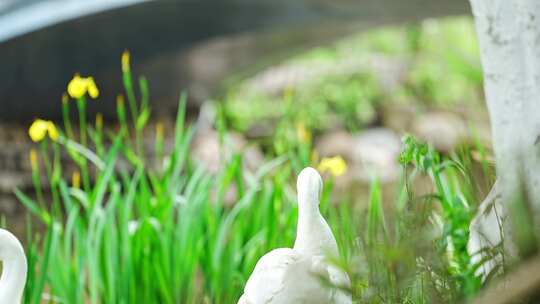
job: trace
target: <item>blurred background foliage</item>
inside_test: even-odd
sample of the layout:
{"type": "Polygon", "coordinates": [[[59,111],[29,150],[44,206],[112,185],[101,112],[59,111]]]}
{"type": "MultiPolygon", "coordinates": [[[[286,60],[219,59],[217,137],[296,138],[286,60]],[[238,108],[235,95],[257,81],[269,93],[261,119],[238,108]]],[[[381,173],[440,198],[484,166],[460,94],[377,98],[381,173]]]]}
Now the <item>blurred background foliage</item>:
{"type": "Polygon", "coordinates": [[[330,46],[320,47],[292,58],[248,80],[234,81],[227,88],[223,98],[226,116],[232,129],[245,132],[263,122],[279,121],[281,117],[286,116],[316,132],[341,127],[353,133],[375,123],[383,105],[399,103],[435,107],[452,108],[463,105],[474,108],[483,107],[482,84],[482,74],[473,23],[469,17],[438,20],[431,19],[417,24],[401,27],[388,27],[374,30],[343,39],[330,46]]]}

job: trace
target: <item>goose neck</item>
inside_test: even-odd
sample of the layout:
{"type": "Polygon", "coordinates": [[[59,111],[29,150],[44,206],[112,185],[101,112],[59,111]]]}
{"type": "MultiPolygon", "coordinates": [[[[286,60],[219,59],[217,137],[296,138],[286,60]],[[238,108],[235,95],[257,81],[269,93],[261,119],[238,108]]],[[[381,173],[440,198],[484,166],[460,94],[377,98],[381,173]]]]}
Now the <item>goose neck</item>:
{"type": "Polygon", "coordinates": [[[4,256],[0,256],[0,261],[2,261],[2,272],[0,278],[0,303],[13,303],[17,304],[21,303],[24,287],[26,282],[27,268],[27,261],[21,246],[18,242],[14,244],[1,244],[5,248],[0,248],[0,252],[4,252],[4,256]]]}
{"type": "Polygon", "coordinates": [[[299,209],[299,213],[297,225],[297,233],[294,248],[303,254],[307,254],[312,255],[321,253],[320,247],[321,243],[320,240],[325,238],[326,234],[326,230],[324,226],[324,220],[320,214],[318,208],[308,208],[304,209],[299,209]]]}
{"type": "Polygon", "coordinates": [[[298,213],[298,215],[299,219],[303,218],[305,219],[318,217],[320,214],[318,204],[299,204],[298,213]]]}

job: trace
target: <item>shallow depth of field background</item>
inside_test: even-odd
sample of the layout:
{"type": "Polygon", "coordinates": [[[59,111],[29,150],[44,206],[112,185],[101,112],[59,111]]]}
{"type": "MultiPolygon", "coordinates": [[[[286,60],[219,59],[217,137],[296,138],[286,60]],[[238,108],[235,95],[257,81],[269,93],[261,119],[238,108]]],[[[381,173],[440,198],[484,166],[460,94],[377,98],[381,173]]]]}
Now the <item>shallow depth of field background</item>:
{"type": "MultiPolygon", "coordinates": [[[[348,25],[298,27],[293,21],[296,9],[284,18],[285,27],[274,27],[281,19],[272,20],[256,29],[221,33],[203,22],[195,22],[198,31],[210,35],[185,47],[167,50],[159,35],[147,40],[123,46],[108,40],[106,56],[87,36],[75,36],[92,22],[127,28],[131,25],[106,16],[88,20],[83,17],[69,29],[27,33],[0,43],[0,53],[7,69],[0,70],[2,111],[0,126],[0,213],[2,226],[14,231],[26,246],[30,270],[24,303],[235,303],[258,259],[272,248],[293,246],[296,223],[296,176],[306,165],[319,169],[325,181],[321,209],[340,245],[340,256],[331,258],[351,276],[353,299],[359,303],[453,303],[473,298],[484,284],[474,274],[479,265],[474,263],[466,250],[469,222],[495,180],[489,124],[482,88],[482,74],[472,17],[454,14],[453,4],[448,5],[449,14],[438,12],[431,16],[362,24],[362,15],[348,25]],[[92,77],[99,92],[96,97],[87,89],[77,96],[67,88],[75,76],[92,77]],[[59,136],[51,136],[50,129],[34,143],[27,134],[34,119],[50,121],[59,136]],[[65,62],[48,60],[49,49],[67,54],[65,62]],[[14,52],[35,42],[48,51],[14,52]],[[71,52],[69,41],[83,41],[88,50],[71,52]],[[67,34],[66,43],[52,46],[61,34],[67,34]]],[[[351,12],[362,12],[362,4],[351,4],[351,12]]],[[[150,11],[133,11],[140,18],[150,11]]],[[[233,17],[234,8],[222,10],[233,17]]],[[[248,10],[235,16],[248,18],[248,10]]],[[[177,35],[188,35],[190,28],[177,35]]]]}

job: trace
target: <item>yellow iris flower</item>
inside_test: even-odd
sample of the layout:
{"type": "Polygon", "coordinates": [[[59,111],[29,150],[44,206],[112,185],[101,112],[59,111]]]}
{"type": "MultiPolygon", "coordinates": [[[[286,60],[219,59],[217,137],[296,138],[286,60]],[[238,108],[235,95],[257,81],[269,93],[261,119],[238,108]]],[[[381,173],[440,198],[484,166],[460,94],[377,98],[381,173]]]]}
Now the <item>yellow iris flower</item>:
{"type": "Polygon", "coordinates": [[[33,122],[28,131],[29,135],[33,142],[38,142],[44,139],[48,135],[51,140],[55,141],[59,138],[59,134],[53,122],[40,119],[38,119],[33,122]]]}
{"type": "Polygon", "coordinates": [[[75,99],[79,99],[88,93],[91,98],[96,99],[99,95],[99,91],[93,77],[82,77],[77,73],[69,83],[67,87],[67,91],[70,96],[75,99]]]}
{"type": "Polygon", "coordinates": [[[97,87],[93,78],[94,77],[88,77],[87,80],[87,89],[88,93],[91,98],[96,99],[99,95],[99,91],[97,87]]]}
{"type": "Polygon", "coordinates": [[[329,171],[333,176],[337,177],[342,175],[346,172],[347,168],[347,165],[344,159],[340,156],[334,156],[336,157],[323,158],[319,164],[318,166],[318,170],[323,173],[327,171],[329,171]]]}

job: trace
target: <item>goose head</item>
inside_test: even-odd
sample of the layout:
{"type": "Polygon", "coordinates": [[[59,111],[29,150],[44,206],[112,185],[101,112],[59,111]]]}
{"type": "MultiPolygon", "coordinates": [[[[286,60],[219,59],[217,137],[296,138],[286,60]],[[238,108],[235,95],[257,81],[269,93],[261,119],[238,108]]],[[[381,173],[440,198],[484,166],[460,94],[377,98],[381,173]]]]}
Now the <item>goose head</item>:
{"type": "Polygon", "coordinates": [[[337,244],[329,225],[321,214],[319,208],[320,199],[323,186],[322,178],[315,169],[308,167],[301,171],[298,177],[297,183],[298,199],[298,219],[296,240],[293,249],[302,254],[310,256],[323,256],[329,253],[333,254],[337,254],[337,244]]]}
{"type": "Polygon", "coordinates": [[[303,169],[298,176],[297,183],[297,188],[299,208],[306,210],[318,210],[322,189],[323,184],[322,179],[319,173],[313,168],[309,167],[303,169]]]}

